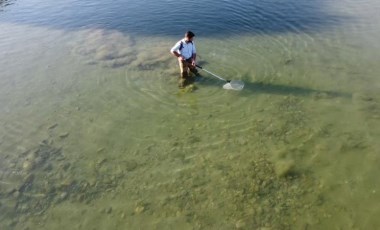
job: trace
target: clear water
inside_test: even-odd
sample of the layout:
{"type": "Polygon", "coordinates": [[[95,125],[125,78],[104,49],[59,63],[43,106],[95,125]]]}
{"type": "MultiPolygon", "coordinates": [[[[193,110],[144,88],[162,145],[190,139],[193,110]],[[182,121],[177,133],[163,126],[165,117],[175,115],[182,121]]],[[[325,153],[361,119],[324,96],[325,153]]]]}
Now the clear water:
{"type": "Polygon", "coordinates": [[[43,1],[37,0],[23,1],[1,0],[0,8],[0,229],[378,229],[380,225],[379,149],[380,123],[380,44],[380,4],[377,0],[269,1],[158,1],[43,1]],[[197,88],[194,92],[181,92],[177,87],[178,66],[168,50],[189,28],[195,32],[199,61],[205,68],[227,79],[245,81],[245,89],[239,92],[223,90],[223,82],[203,72],[204,80],[196,84],[197,88]]]}

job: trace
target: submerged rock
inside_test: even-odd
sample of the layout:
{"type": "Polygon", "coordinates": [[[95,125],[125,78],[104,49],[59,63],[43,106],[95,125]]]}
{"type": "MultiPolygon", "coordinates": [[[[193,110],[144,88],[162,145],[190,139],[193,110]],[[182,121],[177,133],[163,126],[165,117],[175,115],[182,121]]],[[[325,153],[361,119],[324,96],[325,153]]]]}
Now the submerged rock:
{"type": "Polygon", "coordinates": [[[130,160],[125,163],[126,169],[127,171],[131,171],[135,170],[138,166],[137,162],[133,160],[130,160]]]}
{"type": "Polygon", "coordinates": [[[105,213],[109,214],[112,213],[112,207],[110,207],[106,209],[105,212],[105,213]]]}
{"type": "Polygon", "coordinates": [[[22,165],[23,170],[25,170],[27,172],[31,171],[32,169],[33,171],[34,166],[34,162],[30,160],[25,160],[22,165]]]}
{"type": "Polygon", "coordinates": [[[60,138],[65,138],[69,136],[69,134],[70,133],[66,132],[59,135],[60,138]]]}
{"type": "Polygon", "coordinates": [[[62,192],[59,197],[60,200],[64,200],[68,197],[68,193],[66,192],[62,192]]]}
{"type": "Polygon", "coordinates": [[[246,227],[246,222],[245,221],[241,219],[242,220],[238,220],[235,224],[236,229],[242,229],[246,227]]]}
{"type": "Polygon", "coordinates": [[[281,160],[275,163],[275,172],[278,177],[284,177],[289,175],[293,173],[294,173],[295,164],[293,160],[281,160]]]}
{"type": "Polygon", "coordinates": [[[50,130],[55,128],[59,125],[56,123],[48,127],[48,130],[50,130]]]}
{"type": "Polygon", "coordinates": [[[140,213],[144,212],[145,208],[144,206],[137,206],[135,209],[135,214],[142,214],[140,213]]]}

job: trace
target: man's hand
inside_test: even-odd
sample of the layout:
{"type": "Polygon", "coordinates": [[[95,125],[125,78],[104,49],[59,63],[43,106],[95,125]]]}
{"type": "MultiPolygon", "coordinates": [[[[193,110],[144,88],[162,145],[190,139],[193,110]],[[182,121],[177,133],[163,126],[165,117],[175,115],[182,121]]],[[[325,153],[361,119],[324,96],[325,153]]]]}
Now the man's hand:
{"type": "Polygon", "coordinates": [[[195,68],[196,64],[196,62],[193,58],[191,65],[192,63],[192,67],[193,65],[195,68]]]}
{"type": "Polygon", "coordinates": [[[172,51],[171,53],[178,58],[179,61],[185,61],[185,59],[181,54],[176,51],[172,51]]]}

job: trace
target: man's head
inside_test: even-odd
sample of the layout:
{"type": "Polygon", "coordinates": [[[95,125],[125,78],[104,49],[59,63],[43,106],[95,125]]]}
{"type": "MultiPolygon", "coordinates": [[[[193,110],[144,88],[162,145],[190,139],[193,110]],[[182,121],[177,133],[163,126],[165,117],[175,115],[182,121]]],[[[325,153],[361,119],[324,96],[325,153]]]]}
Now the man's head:
{"type": "Polygon", "coordinates": [[[185,37],[186,41],[192,41],[195,36],[195,34],[193,32],[189,31],[188,30],[185,34],[185,37]]]}

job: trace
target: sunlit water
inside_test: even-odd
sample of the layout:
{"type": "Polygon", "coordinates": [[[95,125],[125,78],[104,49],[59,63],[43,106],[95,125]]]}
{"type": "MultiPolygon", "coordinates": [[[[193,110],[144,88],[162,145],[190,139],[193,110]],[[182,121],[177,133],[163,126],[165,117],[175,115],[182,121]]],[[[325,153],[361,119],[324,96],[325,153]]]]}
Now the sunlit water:
{"type": "Polygon", "coordinates": [[[376,229],[380,228],[379,144],[380,132],[380,22],[380,2],[373,0],[359,1],[210,1],[122,1],[2,1],[0,8],[0,229],[376,229]],[[194,92],[182,92],[177,87],[178,67],[169,50],[188,28],[195,32],[199,63],[208,70],[228,79],[245,81],[245,88],[239,92],[222,89],[223,82],[206,73],[194,92]]]}

